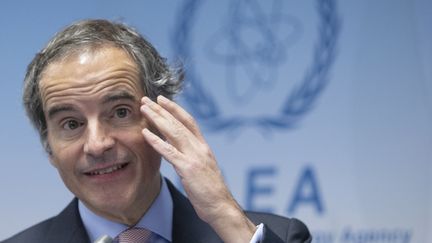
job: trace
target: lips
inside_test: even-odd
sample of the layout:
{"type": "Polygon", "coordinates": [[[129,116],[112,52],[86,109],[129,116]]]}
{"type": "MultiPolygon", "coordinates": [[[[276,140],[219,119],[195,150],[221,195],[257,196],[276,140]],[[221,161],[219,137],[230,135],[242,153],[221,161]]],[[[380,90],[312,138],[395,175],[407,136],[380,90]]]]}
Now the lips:
{"type": "Polygon", "coordinates": [[[109,174],[113,173],[120,170],[124,168],[129,164],[127,163],[123,163],[121,164],[117,164],[107,167],[99,169],[92,170],[84,173],[85,174],[89,176],[95,176],[109,174]]]}

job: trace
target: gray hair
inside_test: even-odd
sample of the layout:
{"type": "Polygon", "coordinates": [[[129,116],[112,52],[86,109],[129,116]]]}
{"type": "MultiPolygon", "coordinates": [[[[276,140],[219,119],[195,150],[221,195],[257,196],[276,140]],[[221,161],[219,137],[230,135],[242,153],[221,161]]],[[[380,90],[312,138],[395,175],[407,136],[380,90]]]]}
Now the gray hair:
{"type": "Polygon", "coordinates": [[[67,27],[53,37],[43,50],[36,54],[34,58],[28,67],[24,82],[23,101],[27,115],[38,132],[46,150],[49,152],[47,141],[47,126],[44,114],[42,100],[39,89],[39,82],[45,69],[49,64],[67,57],[85,49],[97,49],[108,45],[120,48],[127,52],[131,57],[139,68],[141,86],[144,93],[150,98],[154,100],[159,94],[171,99],[174,95],[180,91],[184,77],[184,73],[182,68],[172,68],[167,64],[166,59],[160,56],[156,50],[145,38],[132,28],[121,23],[117,23],[106,20],[81,20],[67,27]]]}

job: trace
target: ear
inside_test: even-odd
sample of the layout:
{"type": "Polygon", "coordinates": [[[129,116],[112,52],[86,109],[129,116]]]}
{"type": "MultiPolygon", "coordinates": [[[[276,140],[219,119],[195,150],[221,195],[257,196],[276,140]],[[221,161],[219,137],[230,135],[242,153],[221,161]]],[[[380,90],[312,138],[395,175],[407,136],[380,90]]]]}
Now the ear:
{"type": "Polygon", "coordinates": [[[49,162],[50,160],[51,165],[57,169],[58,168],[56,163],[54,159],[53,160],[53,156],[50,155],[49,158],[49,162]]]}
{"type": "Polygon", "coordinates": [[[48,142],[49,141],[44,141],[43,144],[43,146],[45,150],[48,155],[49,160],[52,165],[57,168],[57,164],[56,163],[50,146],[48,142]]]}

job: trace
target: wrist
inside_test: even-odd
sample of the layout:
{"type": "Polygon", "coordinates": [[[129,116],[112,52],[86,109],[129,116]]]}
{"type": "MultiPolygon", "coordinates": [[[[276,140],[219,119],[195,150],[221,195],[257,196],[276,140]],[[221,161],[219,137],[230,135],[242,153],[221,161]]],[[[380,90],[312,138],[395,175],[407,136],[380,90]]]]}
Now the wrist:
{"type": "Polygon", "coordinates": [[[236,207],[228,207],[223,210],[215,219],[210,222],[208,222],[211,226],[222,239],[225,243],[236,242],[243,242],[248,243],[252,238],[256,230],[256,225],[248,219],[240,207],[237,204],[236,207]]]}

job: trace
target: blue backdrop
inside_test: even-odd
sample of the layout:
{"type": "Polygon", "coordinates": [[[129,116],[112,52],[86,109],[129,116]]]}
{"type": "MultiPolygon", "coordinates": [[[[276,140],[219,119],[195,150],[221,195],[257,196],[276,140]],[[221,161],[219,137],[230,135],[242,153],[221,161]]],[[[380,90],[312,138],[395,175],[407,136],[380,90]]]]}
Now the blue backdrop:
{"type": "MultiPolygon", "coordinates": [[[[272,212],[304,220],[313,233],[316,242],[432,242],[432,96],[432,2],[427,0],[340,1],[332,0],[285,1],[281,0],[263,1],[250,0],[222,1],[187,0],[177,1],[69,1],[0,1],[0,102],[3,112],[0,129],[1,168],[0,173],[0,240],[58,212],[73,198],[47,159],[35,133],[25,115],[21,103],[22,82],[26,67],[37,51],[60,29],[73,21],[84,18],[104,18],[123,21],[135,27],[148,38],[171,63],[184,62],[187,74],[187,87],[177,100],[196,117],[216,155],[231,190],[242,206],[249,209],[272,212]]],[[[175,174],[168,164],[163,164],[163,174],[177,181],[175,174]]]]}

